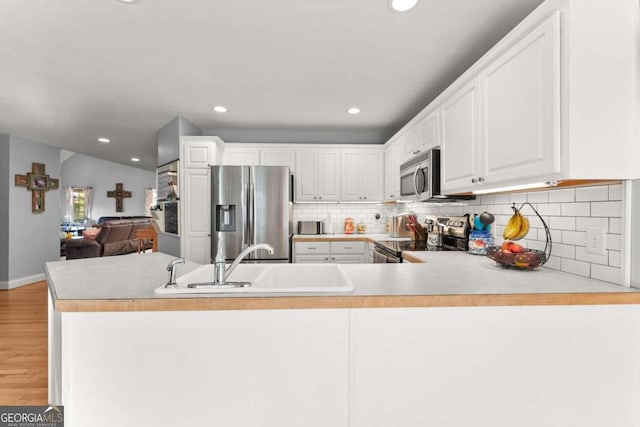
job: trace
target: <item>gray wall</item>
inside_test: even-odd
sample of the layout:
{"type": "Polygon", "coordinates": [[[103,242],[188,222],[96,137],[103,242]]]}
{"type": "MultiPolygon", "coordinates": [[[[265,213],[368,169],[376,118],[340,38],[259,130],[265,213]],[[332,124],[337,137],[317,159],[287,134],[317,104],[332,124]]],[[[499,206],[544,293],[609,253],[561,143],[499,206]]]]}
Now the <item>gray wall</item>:
{"type": "MultiPolygon", "coordinates": [[[[8,282],[9,272],[9,203],[0,202],[0,282],[8,282]]],[[[10,180],[10,173],[9,171],[10,139],[9,135],[4,134],[0,134],[0,200],[5,201],[9,200],[9,186],[13,184],[13,180],[10,180]]]]}
{"type": "Polygon", "coordinates": [[[393,134],[388,135],[380,132],[366,129],[351,130],[335,129],[320,129],[312,130],[291,128],[282,130],[272,129],[266,129],[258,130],[254,129],[232,130],[226,129],[204,130],[202,134],[212,136],[218,136],[226,142],[255,143],[299,143],[308,144],[312,143],[327,144],[381,144],[388,140],[393,134]]]}
{"type": "Polygon", "coordinates": [[[158,131],[158,147],[157,152],[158,158],[157,163],[158,167],[179,159],[179,144],[180,136],[195,136],[202,135],[202,130],[181,116],[178,116],[158,131]]]}
{"type": "MultiPolygon", "coordinates": [[[[144,215],[145,189],[155,187],[155,172],[149,171],[104,160],[82,154],[76,153],[62,163],[61,186],[70,186],[85,187],[90,186],[94,188],[94,198],[92,214],[92,219],[96,220],[101,216],[131,216],[144,215]],[[125,190],[132,191],[132,197],[124,199],[124,211],[119,213],[115,212],[115,199],[106,197],[108,191],[114,190],[117,182],[123,183],[125,190]]],[[[65,215],[61,208],[57,213],[60,219],[65,215]]],[[[61,193],[60,200],[64,199],[61,193]]]]}
{"type": "Polygon", "coordinates": [[[59,260],[59,250],[60,190],[51,190],[46,193],[45,200],[45,212],[39,213],[31,213],[31,192],[22,187],[14,186],[14,174],[25,174],[31,171],[32,162],[42,163],[46,165],[46,173],[53,178],[60,179],[60,149],[55,147],[11,135],[9,139],[9,180],[1,182],[8,183],[9,191],[9,228],[8,281],[17,280],[44,273],[44,262],[59,260]]]}

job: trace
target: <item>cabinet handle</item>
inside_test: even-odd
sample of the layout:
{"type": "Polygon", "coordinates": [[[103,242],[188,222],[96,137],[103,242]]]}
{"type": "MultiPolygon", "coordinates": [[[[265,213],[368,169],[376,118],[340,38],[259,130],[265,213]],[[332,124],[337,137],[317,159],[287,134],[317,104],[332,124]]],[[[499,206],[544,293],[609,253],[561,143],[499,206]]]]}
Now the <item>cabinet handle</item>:
{"type": "Polygon", "coordinates": [[[472,178],[471,180],[472,184],[474,184],[478,182],[479,181],[475,178],[472,178]]]}
{"type": "Polygon", "coordinates": [[[352,247],[350,246],[345,246],[344,249],[352,249],[352,247]]]}
{"type": "Polygon", "coordinates": [[[327,257],[326,256],[325,261],[328,261],[330,259],[327,257]]]}
{"type": "Polygon", "coordinates": [[[364,197],[365,201],[367,198],[365,195],[364,197]]]}
{"type": "Polygon", "coordinates": [[[316,247],[308,247],[309,250],[316,250],[316,247]]]}
{"type": "Polygon", "coordinates": [[[362,200],[362,196],[359,196],[359,200],[362,200]]]}
{"type": "Polygon", "coordinates": [[[315,201],[317,198],[316,196],[313,197],[315,201]]]}
{"type": "Polygon", "coordinates": [[[331,257],[331,260],[335,260],[335,257],[331,257]]]}
{"type": "Polygon", "coordinates": [[[482,177],[479,177],[478,180],[478,182],[482,183],[483,182],[486,180],[482,177]]]}
{"type": "Polygon", "coordinates": [[[322,199],[321,195],[320,197],[319,195],[318,199],[322,199]]]}

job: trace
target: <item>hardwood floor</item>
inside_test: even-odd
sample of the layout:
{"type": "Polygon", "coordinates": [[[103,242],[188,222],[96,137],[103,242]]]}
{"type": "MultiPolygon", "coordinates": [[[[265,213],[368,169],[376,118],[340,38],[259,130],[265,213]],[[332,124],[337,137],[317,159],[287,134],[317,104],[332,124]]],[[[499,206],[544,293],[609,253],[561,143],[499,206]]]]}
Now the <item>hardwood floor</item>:
{"type": "Polygon", "coordinates": [[[47,355],[47,324],[48,320],[47,309],[47,283],[43,281],[6,291],[0,291],[0,405],[44,405],[48,404],[47,381],[48,376],[47,355]]]}

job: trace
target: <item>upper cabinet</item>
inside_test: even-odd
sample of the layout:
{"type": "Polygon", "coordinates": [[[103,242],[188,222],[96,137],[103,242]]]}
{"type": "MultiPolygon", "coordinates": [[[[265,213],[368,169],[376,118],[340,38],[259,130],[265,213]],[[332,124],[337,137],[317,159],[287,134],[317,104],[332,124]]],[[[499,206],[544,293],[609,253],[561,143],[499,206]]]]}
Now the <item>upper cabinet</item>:
{"type": "Polygon", "coordinates": [[[383,189],[384,181],[384,165],[383,152],[381,148],[372,149],[368,148],[366,149],[358,149],[342,150],[341,157],[342,172],[341,175],[341,195],[340,199],[343,201],[350,201],[365,202],[380,201],[384,199],[383,189]]]}
{"type": "Polygon", "coordinates": [[[559,163],[560,149],[560,77],[557,71],[560,65],[560,15],[556,13],[530,32],[486,67],[482,72],[445,101],[441,108],[443,136],[442,141],[442,188],[447,193],[460,192],[539,177],[546,181],[557,177],[560,171],[559,163]]]}
{"type": "Polygon", "coordinates": [[[278,147],[260,149],[260,164],[267,166],[287,166],[293,172],[295,172],[295,152],[289,147],[278,148],[278,147]]]}
{"type": "Polygon", "coordinates": [[[396,200],[400,198],[400,166],[403,161],[403,144],[399,141],[393,141],[385,148],[384,161],[384,175],[385,179],[384,184],[384,200],[396,200]]]}
{"type": "Polygon", "coordinates": [[[425,117],[419,118],[413,124],[408,125],[404,133],[401,137],[401,143],[403,147],[403,162],[421,152],[422,152],[440,145],[439,134],[438,111],[436,110],[425,117]]]}
{"type": "Polygon", "coordinates": [[[224,159],[223,164],[228,165],[250,165],[248,166],[260,165],[260,153],[258,149],[251,147],[244,147],[243,144],[237,144],[240,146],[234,146],[232,147],[226,146],[224,150],[224,159]]]}
{"type": "Polygon", "coordinates": [[[340,149],[319,149],[309,150],[300,150],[296,151],[295,200],[303,202],[307,201],[316,202],[337,202],[340,197],[340,149]]]}
{"type": "MultiPolygon", "coordinates": [[[[391,139],[386,145],[390,148],[398,139],[403,143],[403,158],[416,152],[428,137],[442,148],[442,189],[447,194],[496,189],[500,187],[554,181],[629,179],[640,179],[640,149],[637,119],[640,114],[637,83],[640,67],[639,2],[632,0],[589,2],[565,0],[545,1],[391,139]],[[438,119],[426,123],[432,114],[438,119]],[[616,161],[602,161],[603,155],[616,161]]],[[[395,151],[387,150],[387,155],[393,155],[395,151]]]]}

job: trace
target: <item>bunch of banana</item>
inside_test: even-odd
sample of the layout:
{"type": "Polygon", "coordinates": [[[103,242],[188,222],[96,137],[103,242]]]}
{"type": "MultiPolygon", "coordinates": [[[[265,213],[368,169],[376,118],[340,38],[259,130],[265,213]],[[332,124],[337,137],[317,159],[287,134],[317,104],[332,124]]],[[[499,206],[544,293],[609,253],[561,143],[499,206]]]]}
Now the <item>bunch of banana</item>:
{"type": "Polygon", "coordinates": [[[525,216],[521,215],[520,211],[514,207],[514,214],[510,218],[505,226],[503,233],[504,240],[519,240],[525,237],[529,230],[529,220],[525,216]]]}

